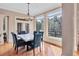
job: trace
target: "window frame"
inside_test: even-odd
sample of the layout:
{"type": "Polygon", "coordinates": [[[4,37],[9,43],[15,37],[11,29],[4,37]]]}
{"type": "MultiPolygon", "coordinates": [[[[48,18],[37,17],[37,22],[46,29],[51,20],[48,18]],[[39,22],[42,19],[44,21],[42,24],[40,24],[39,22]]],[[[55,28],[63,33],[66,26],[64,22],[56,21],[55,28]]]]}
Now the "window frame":
{"type": "Polygon", "coordinates": [[[44,21],[45,17],[42,15],[37,17],[36,18],[36,31],[44,31],[44,21]],[[42,21],[42,23],[41,21],[42,25],[40,29],[42,30],[37,30],[37,24],[38,20],[42,21]]]}
{"type": "Polygon", "coordinates": [[[62,9],[60,8],[50,12],[47,14],[47,17],[48,17],[48,37],[56,37],[56,38],[62,38],[62,27],[61,27],[61,37],[57,37],[57,36],[51,36],[51,35],[49,35],[49,21],[50,19],[49,18],[53,19],[54,18],[54,16],[57,16],[58,19],[58,15],[60,18],[61,19],[61,23],[60,26],[62,25],[62,9]],[[55,13],[56,12],[56,10],[59,10],[57,11],[58,14],[55,13]],[[54,13],[54,14],[53,14],[54,13]],[[55,15],[54,15],[55,14],[55,15]]]}

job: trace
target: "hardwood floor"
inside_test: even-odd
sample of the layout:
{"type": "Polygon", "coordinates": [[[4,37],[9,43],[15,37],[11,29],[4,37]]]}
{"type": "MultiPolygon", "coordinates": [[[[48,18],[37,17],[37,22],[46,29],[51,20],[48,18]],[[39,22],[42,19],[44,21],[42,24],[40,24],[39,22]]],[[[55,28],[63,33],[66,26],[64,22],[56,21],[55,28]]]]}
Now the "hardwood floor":
{"type": "MultiPolygon", "coordinates": [[[[33,56],[33,50],[29,51],[26,51],[26,49],[22,49],[22,48],[19,49],[19,53],[17,55],[16,52],[12,46],[11,44],[7,43],[4,45],[0,46],[0,56],[33,56]]],[[[34,54],[37,56],[61,56],[62,50],[62,49],[53,45],[46,43],[44,43],[43,48],[42,46],[41,51],[42,49],[41,54],[38,48],[35,49],[36,53],[34,54]]]]}
{"type": "Polygon", "coordinates": [[[79,51],[75,51],[73,54],[75,55],[73,56],[79,56],[79,51]]]}

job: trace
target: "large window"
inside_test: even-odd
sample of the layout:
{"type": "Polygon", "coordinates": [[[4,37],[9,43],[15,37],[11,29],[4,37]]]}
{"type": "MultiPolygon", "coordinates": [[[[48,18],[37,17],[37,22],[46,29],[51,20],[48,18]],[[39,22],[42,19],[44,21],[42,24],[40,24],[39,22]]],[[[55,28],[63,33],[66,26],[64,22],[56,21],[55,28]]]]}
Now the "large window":
{"type": "Polygon", "coordinates": [[[28,34],[29,32],[29,24],[27,23],[25,23],[25,29],[28,34]]]}
{"type": "Polygon", "coordinates": [[[57,37],[61,37],[62,35],[61,20],[62,20],[61,16],[62,18],[62,9],[58,9],[54,11],[49,13],[48,16],[48,35],[50,36],[57,37]]]}
{"type": "Polygon", "coordinates": [[[3,21],[3,31],[7,31],[8,29],[8,28],[9,16],[4,16],[3,21]]]}
{"type": "Polygon", "coordinates": [[[16,18],[17,22],[17,33],[20,33],[22,31],[26,31],[24,32],[29,33],[30,29],[29,28],[29,22],[26,22],[25,19],[20,18],[16,18]]]}
{"type": "Polygon", "coordinates": [[[44,16],[40,16],[36,18],[36,30],[39,31],[43,31],[44,29],[44,22],[43,24],[44,20],[44,16]]]}
{"type": "Polygon", "coordinates": [[[22,23],[17,23],[17,31],[18,33],[22,31],[22,23]]]}

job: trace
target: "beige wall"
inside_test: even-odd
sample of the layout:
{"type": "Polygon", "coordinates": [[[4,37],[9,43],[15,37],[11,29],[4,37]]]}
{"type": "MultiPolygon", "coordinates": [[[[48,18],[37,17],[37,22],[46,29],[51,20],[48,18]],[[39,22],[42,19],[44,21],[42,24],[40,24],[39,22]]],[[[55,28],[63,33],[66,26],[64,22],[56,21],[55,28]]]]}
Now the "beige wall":
{"type": "Polygon", "coordinates": [[[62,55],[68,56],[72,56],[73,55],[74,43],[74,21],[73,23],[74,19],[74,4],[70,3],[72,4],[68,3],[64,3],[66,4],[63,4],[63,13],[62,20],[63,18],[62,23],[62,36],[63,34],[62,38],[63,36],[62,41],[62,55]]]}
{"type": "Polygon", "coordinates": [[[79,2],[77,5],[77,45],[79,45],[79,2]]]}
{"type": "Polygon", "coordinates": [[[0,14],[0,44],[3,44],[4,41],[2,40],[3,38],[3,31],[2,33],[3,29],[2,27],[3,25],[3,19],[4,15],[2,14],[0,14]]]}
{"type": "MultiPolygon", "coordinates": [[[[11,44],[13,41],[12,37],[11,32],[16,32],[17,31],[16,26],[16,18],[18,17],[22,18],[26,18],[26,15],[15,12],[10,11],[6,10],[0,9],[0,28],[2,28],[2,25],[1,25],[3,22],[3,18],[4,16],[9,16],[9,39],[8,40],[11,44]],[[3,17],[2,17],[2,16],[3,16],[3,17]]],[[[34,20],[32,21],[27,22],[30,24],[30,32],[33,32],[34,30],[34,20]]],[[[2,29],[0,29],[0,32],[2,32],[2,29]]],[[[1,37],[1,39],[3,43],[3,39],[1,37]]]]}
{"type": "Polygon", "coordinates": [[[75,3],[74,6],[74,51],[77,51],[77,3],[75,3]]]}

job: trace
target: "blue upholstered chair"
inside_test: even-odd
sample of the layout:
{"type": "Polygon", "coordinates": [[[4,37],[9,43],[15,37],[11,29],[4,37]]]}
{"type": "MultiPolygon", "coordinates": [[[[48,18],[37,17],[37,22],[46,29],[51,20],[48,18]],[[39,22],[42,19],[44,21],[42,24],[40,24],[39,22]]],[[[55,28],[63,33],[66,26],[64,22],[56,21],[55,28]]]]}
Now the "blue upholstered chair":
{"type": "Polygon", "coordinates": [[[42,34],[40,32],[34,31],[34,40],[30,41],[28,45],[28,46],[32,47],[29,49],[33,49],[33,53],[35,56],[35,48],[40,47],[40,53],[41,51],[41,38],[42,34]]]}
{"type": "Polygon", "coordinates": [[[27,42],[23,41],[25,40],[19,39],[18,41],[16,34],[12,32],[11,32],[13,39],[13,44],[17,54],[18,52],[18,47],[22,47],[21,46],[25,47],[26,44],[27,46],[27,42]]]}

